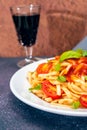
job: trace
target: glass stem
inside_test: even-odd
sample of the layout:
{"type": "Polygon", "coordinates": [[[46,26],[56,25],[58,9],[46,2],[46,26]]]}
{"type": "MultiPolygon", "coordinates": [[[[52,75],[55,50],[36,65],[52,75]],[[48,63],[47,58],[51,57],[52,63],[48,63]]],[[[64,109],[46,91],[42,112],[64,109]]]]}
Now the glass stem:
{"type": "Polygon", "coordinates": [[[28,63],[32,58],[32,54],[33,50],[32,46],[30,47],[26,47],[25,45],[25,49],[26,57],[25,59],[28,63]]]}

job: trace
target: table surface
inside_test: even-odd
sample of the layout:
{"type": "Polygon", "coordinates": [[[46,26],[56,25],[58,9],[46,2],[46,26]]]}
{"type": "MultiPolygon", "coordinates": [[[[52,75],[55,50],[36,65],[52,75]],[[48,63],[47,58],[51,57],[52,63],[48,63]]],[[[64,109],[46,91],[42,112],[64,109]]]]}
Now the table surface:
{"type": "MultiPolygon", "coordinates": [[[[9,85],[10,79],[15,72],[19,69],[16,65],[16,63],[21,59],[19,58],[0,58],[0,130],[71,130],[87,130],[87,118],[85,117],[79,117],[62,115],[54,114],[39,110],[25,104],[14,96],[11,91],[9,85]]],[[[83,39],[74,49],[80,48],[80,47],[84,49],[84,48],[87,49],[86,43],[87,41],[87,37],[83,39]]]]}

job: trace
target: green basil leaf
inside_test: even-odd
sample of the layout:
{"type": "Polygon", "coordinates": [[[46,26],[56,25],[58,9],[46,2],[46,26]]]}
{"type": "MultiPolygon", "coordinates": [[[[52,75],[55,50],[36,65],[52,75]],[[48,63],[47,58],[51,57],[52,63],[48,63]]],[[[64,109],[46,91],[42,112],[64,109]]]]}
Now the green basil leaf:
{"type": "Polygon", "coordinates": [[[83,50],[83,56],[85,56],[86,58],[87,54],[87,50],[83,50]]]}
{"type": "Polygon", "coordinates": [[[61,54],[60,58],[60,62],[61,62],[67,59],[72,58],[79,58],[83,55],[81,53],[73,50],[69,50],[71,51],[67,51],[61,54]]]}
{"type": "Polygon", "coordinates": [[[83,76],[85,77],[85,80],[87,80],[87,76],[83,76]]]}
{"type": "Polygon", "coordinates": [[[55,65],[55,71],[60,71],[61,67],[59,63],[55,65]]]}
{"type": "Polygon", "coordinates": [[[58,76],[57,80],[59,80],[61,82],[65,82],[66,81],[66,77],[64,76],[58,76]]]}
{"type": "Polygon", "coordinates": [[[87,50],[84,50],[80,48],[75,51],[78,52],[82,54],[82,56],[87,56],[87,50]]]}
{"type": "Polygon", "coordinates": [[[43,87],[41,86],[43,85],[39,84],[37,85],[33,88],[29,88],[30,91],[35,90],[39,90],[43,87]]]}
{"type": "Polygon", "coordinates": [[[80,104],[80,102],[79,101],[75,101],[74,103],[73,101],[72,107],[75,109],[79,108],[80,104]]]}
{"type": "Polygon", "coordinates": [[[80,48],[79,48],[76,50],[75,51],[82,54],[83,52],[84,51],[80,48]]]}

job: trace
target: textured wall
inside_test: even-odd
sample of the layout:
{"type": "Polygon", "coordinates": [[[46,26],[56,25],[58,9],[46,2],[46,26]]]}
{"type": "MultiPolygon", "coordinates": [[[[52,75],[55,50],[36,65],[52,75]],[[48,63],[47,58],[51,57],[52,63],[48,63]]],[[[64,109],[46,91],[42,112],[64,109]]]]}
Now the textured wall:
{"type": "Polygon", "coordinates": [[[11,16],[10,12],[9,7],[13,5],[20,5],[32,3],[40,3],[42,7],[40,20],[40,24],[38,32],[37,41],[36,45],[34,47],[34,55],[35,55],[39,56],[44,55],[48,56],[55,55],[59,54],[64,51],[73,48],[87,33],[87,0],[43,0],[0,0],[0,57],[10,57],[23,56],[25,55],[23,47],[18,43],[16,34],[13,22],[11,16]]]}

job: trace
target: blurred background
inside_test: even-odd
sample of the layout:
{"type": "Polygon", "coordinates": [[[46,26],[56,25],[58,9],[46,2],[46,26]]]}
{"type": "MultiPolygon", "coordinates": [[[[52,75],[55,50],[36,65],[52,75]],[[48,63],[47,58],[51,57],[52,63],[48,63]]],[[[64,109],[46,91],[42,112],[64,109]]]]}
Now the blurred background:
{"type": "Polygon", "coordinates": [[[0,0],[0,57],[16,57],[25,56],[25,52],[23,47],[18,43],[18,39],[17,38],[15,28],[12,19],[10,11],[10,6],[18,5],[22,5],[26,4],[35,3],[41,4],[42,7],[41,12],[40,22],[39,27],[36,44],[33,49],[34,53],[33,55],[36,56],[54,56],[59,54],[66,50],[72,49],[73,47],[87,35],[87,0],[43,0],[0,0]]]}

